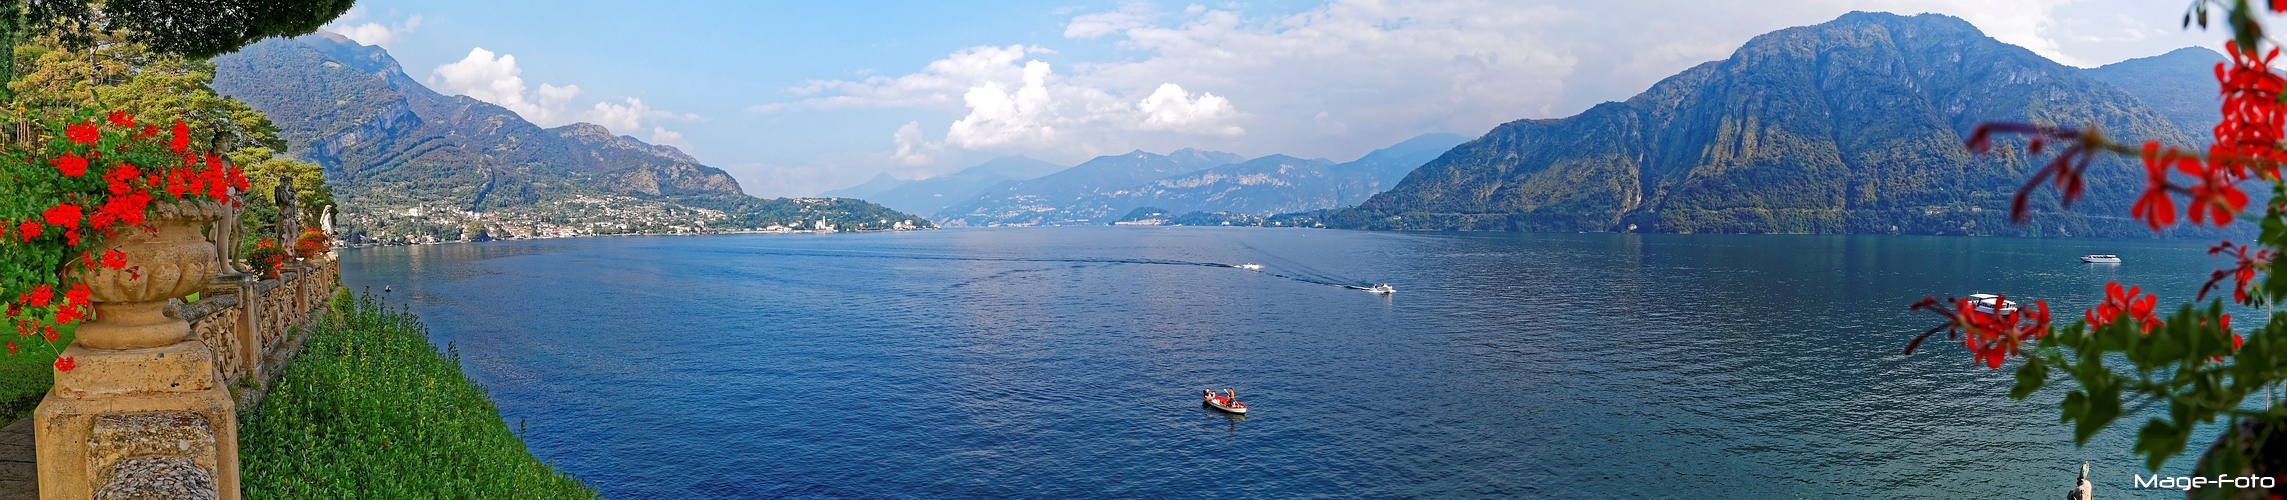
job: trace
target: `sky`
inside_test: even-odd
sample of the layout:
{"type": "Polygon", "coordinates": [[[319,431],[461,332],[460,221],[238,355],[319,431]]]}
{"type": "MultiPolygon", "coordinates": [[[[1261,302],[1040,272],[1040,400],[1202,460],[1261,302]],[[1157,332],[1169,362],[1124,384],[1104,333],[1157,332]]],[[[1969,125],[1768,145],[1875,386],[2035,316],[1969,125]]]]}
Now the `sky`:
{"type": "Polygon", "coordinates": [[[2116,0],[1697,0],[1693,1],[1363,0],[1186,3],[1137,1],[856,2],[678,2],[366,0],[326,29],[388,49],[410,76],[445,94],[465,95],[503,106],[544,127],[587,121],[650,143],[671,145],[733,175],[750,195],[810,196],[886,173],[906,180],[945,175],[1002,155],[1019,154],[1066,165],[1138,149],[1158,153],[1193,147],[1255,156],[1279,154],[1346,161],[1426,132],[1477,136],[1509,120],[1568,117],[1601,102],[1623,100],[1692,65],[1724,58],[1754,36],[1787,27],[1818,24],[1855,10],[1960,16],[1991,36],[2069,65],[2091,67],[2195,45],[2221,49],[2222,34],[2178,26],[2188,1],[2116,0]]]}

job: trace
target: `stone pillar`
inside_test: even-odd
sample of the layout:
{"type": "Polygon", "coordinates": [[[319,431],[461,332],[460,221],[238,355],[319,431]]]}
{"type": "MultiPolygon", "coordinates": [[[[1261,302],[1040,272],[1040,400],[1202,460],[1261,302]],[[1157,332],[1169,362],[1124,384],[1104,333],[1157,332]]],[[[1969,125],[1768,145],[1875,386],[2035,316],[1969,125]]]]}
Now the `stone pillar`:
{"type": "Polygon", "coordinates": [[[56,373],[55,383],[34,413],[34,430],[41,498],[79,500],[102,496],[235,499],[239,497],[235,408],[214,357],[182,318],[172,316],[166,301],[201,290],[216,273],[215,247],[203,237],[198,226],[221,218],[222,207],[211,203],[187,203],[159,208],[150,220],[155,232],[126,231],[106,241],[105,248],[121,250],[138,273],[98,269],[82,274],[95,302],[95,319],[79,326],[75,342],[62,353],[75,359],[76,368],[56,373]]]}
{"type": "Polygon", "coordinates": [[[260,290],[254,289],[254,276],[249,274],[238,281],[238,324],[231,326],[231,336],[238,336],[238,357],[247,362],[247,371],[239,377],[249,377],[258,387],[270,383],[270,379],[263,377],[263,303],[260,290]]]}

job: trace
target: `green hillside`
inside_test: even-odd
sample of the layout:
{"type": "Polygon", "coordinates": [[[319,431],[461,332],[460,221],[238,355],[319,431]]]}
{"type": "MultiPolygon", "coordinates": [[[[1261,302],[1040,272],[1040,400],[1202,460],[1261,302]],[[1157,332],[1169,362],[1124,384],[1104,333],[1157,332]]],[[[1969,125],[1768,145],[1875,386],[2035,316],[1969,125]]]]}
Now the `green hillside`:
{"type": "Polygon", "coordinates": [[[343,235],[350,241],[406,242],[470,238],[475,230],[493,238],[643,233],[679,233],[830,225],[843,230],[930,226],[925,220],[857,200],[793,199],[763,200],[744,195],[734,178],[671,147],[648,144],[586,122],[542,129],[506,109],[468,97],[440,95],[408,77],[385,51],[321,31],[310,36],[265,41],[216,59],[215,88],[271,116],[297,157],[322,165],[342,208],[343,235]]]}
{"type": "Polygon", "coordinates": [[[1785,29],[1754,38],[1727,59],[1705,63],[1664,80],[1625,102],[1604,103],[1570,118],[1510,122],[1418,168],[1393,189],[1321,220],[1329,226],[1376,229],[1554,231],[1624,231],[1690,233],[1868,233],[2078,236],[2131,236],[2151,233],[2125,217],[2142,175],[2132,159],[2102,159],[2089,176],[2088,200],[2060,211],[2053,195],[2037,196],[2031,225],[2007,224],[2009,197],[2047,157],[2026,157],[2019,148],[1997,146],[1993,155],[1973,156],[1962,147],[1963,139],[1979,122],[2000,120],[2100,127],[2108,136],[2191,143],[2181,128],[2131,93],[2016,46],[1993,40],[1960,19],[1934,14],[1911,16],[1858,12],[1821,25],[1785,29]]]}

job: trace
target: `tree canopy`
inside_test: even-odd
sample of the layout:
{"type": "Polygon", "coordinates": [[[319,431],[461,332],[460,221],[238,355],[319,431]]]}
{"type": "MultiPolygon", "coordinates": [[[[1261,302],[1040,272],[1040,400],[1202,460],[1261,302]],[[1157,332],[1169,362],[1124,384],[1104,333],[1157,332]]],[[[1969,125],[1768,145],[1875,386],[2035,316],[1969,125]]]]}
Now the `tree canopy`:
{"type": "Polygon", "coordinates": [[[268,37],[308,34],[347,12],[355,0],[0,0],[0,7],[12,7],[21,1],[23,16],[20,21],[33,32],[55,32],[69,46],[84,47],[96,37],[108,33],[124,33],[128,41],[141,44],[155,52],[201,59],[229,52],[268,37]]]}

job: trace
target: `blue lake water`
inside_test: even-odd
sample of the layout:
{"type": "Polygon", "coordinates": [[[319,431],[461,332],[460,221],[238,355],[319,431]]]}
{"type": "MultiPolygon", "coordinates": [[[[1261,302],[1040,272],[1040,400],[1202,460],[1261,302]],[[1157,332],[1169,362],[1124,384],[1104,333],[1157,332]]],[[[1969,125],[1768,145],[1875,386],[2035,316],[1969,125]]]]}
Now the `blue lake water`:
{"type": "Polygon", "coordinates": [[[2078,450],[2057,418],[2056,389],[2023,403],[2005,397],[2011,373],[1974,367],[1961,347],[1939,341],[1914,356],[1898,355],[1906,339],[1937,319],[1905,308],[1921,296],[1990,292],[2045,299],[2063,320],[2098,301],[2108,280],[2146,285],[2170,305],[2190,298],[2213,267],[2203,241],[2059,240],[1948,237],[1402,233],[1288,229],[1103,227],[946,230],[902,233],[601,238],[344,250],[344,280],[420,312],[440,346],[451,343],[536,454],[618,498],[1166,497],[1174,495],[1432,497],[2060,497],[2085,460],[2106,497],[2171,494],[2125,491],[2142,462],[2128,454],[2132,428],[2114,428],[2078,450]],[[1234,387],[1253,410],[1243,421],[1202,409],[1200,389],[1234,387]],[[1321,282],[1392,283],[1398,292],[1388,298],[1321,282]],[[2074,256],[2119,253],[2126,265],[2082,265],[2074,256]],[[1263,263],[1264,272],[1194,264],[1263,263]]]}

